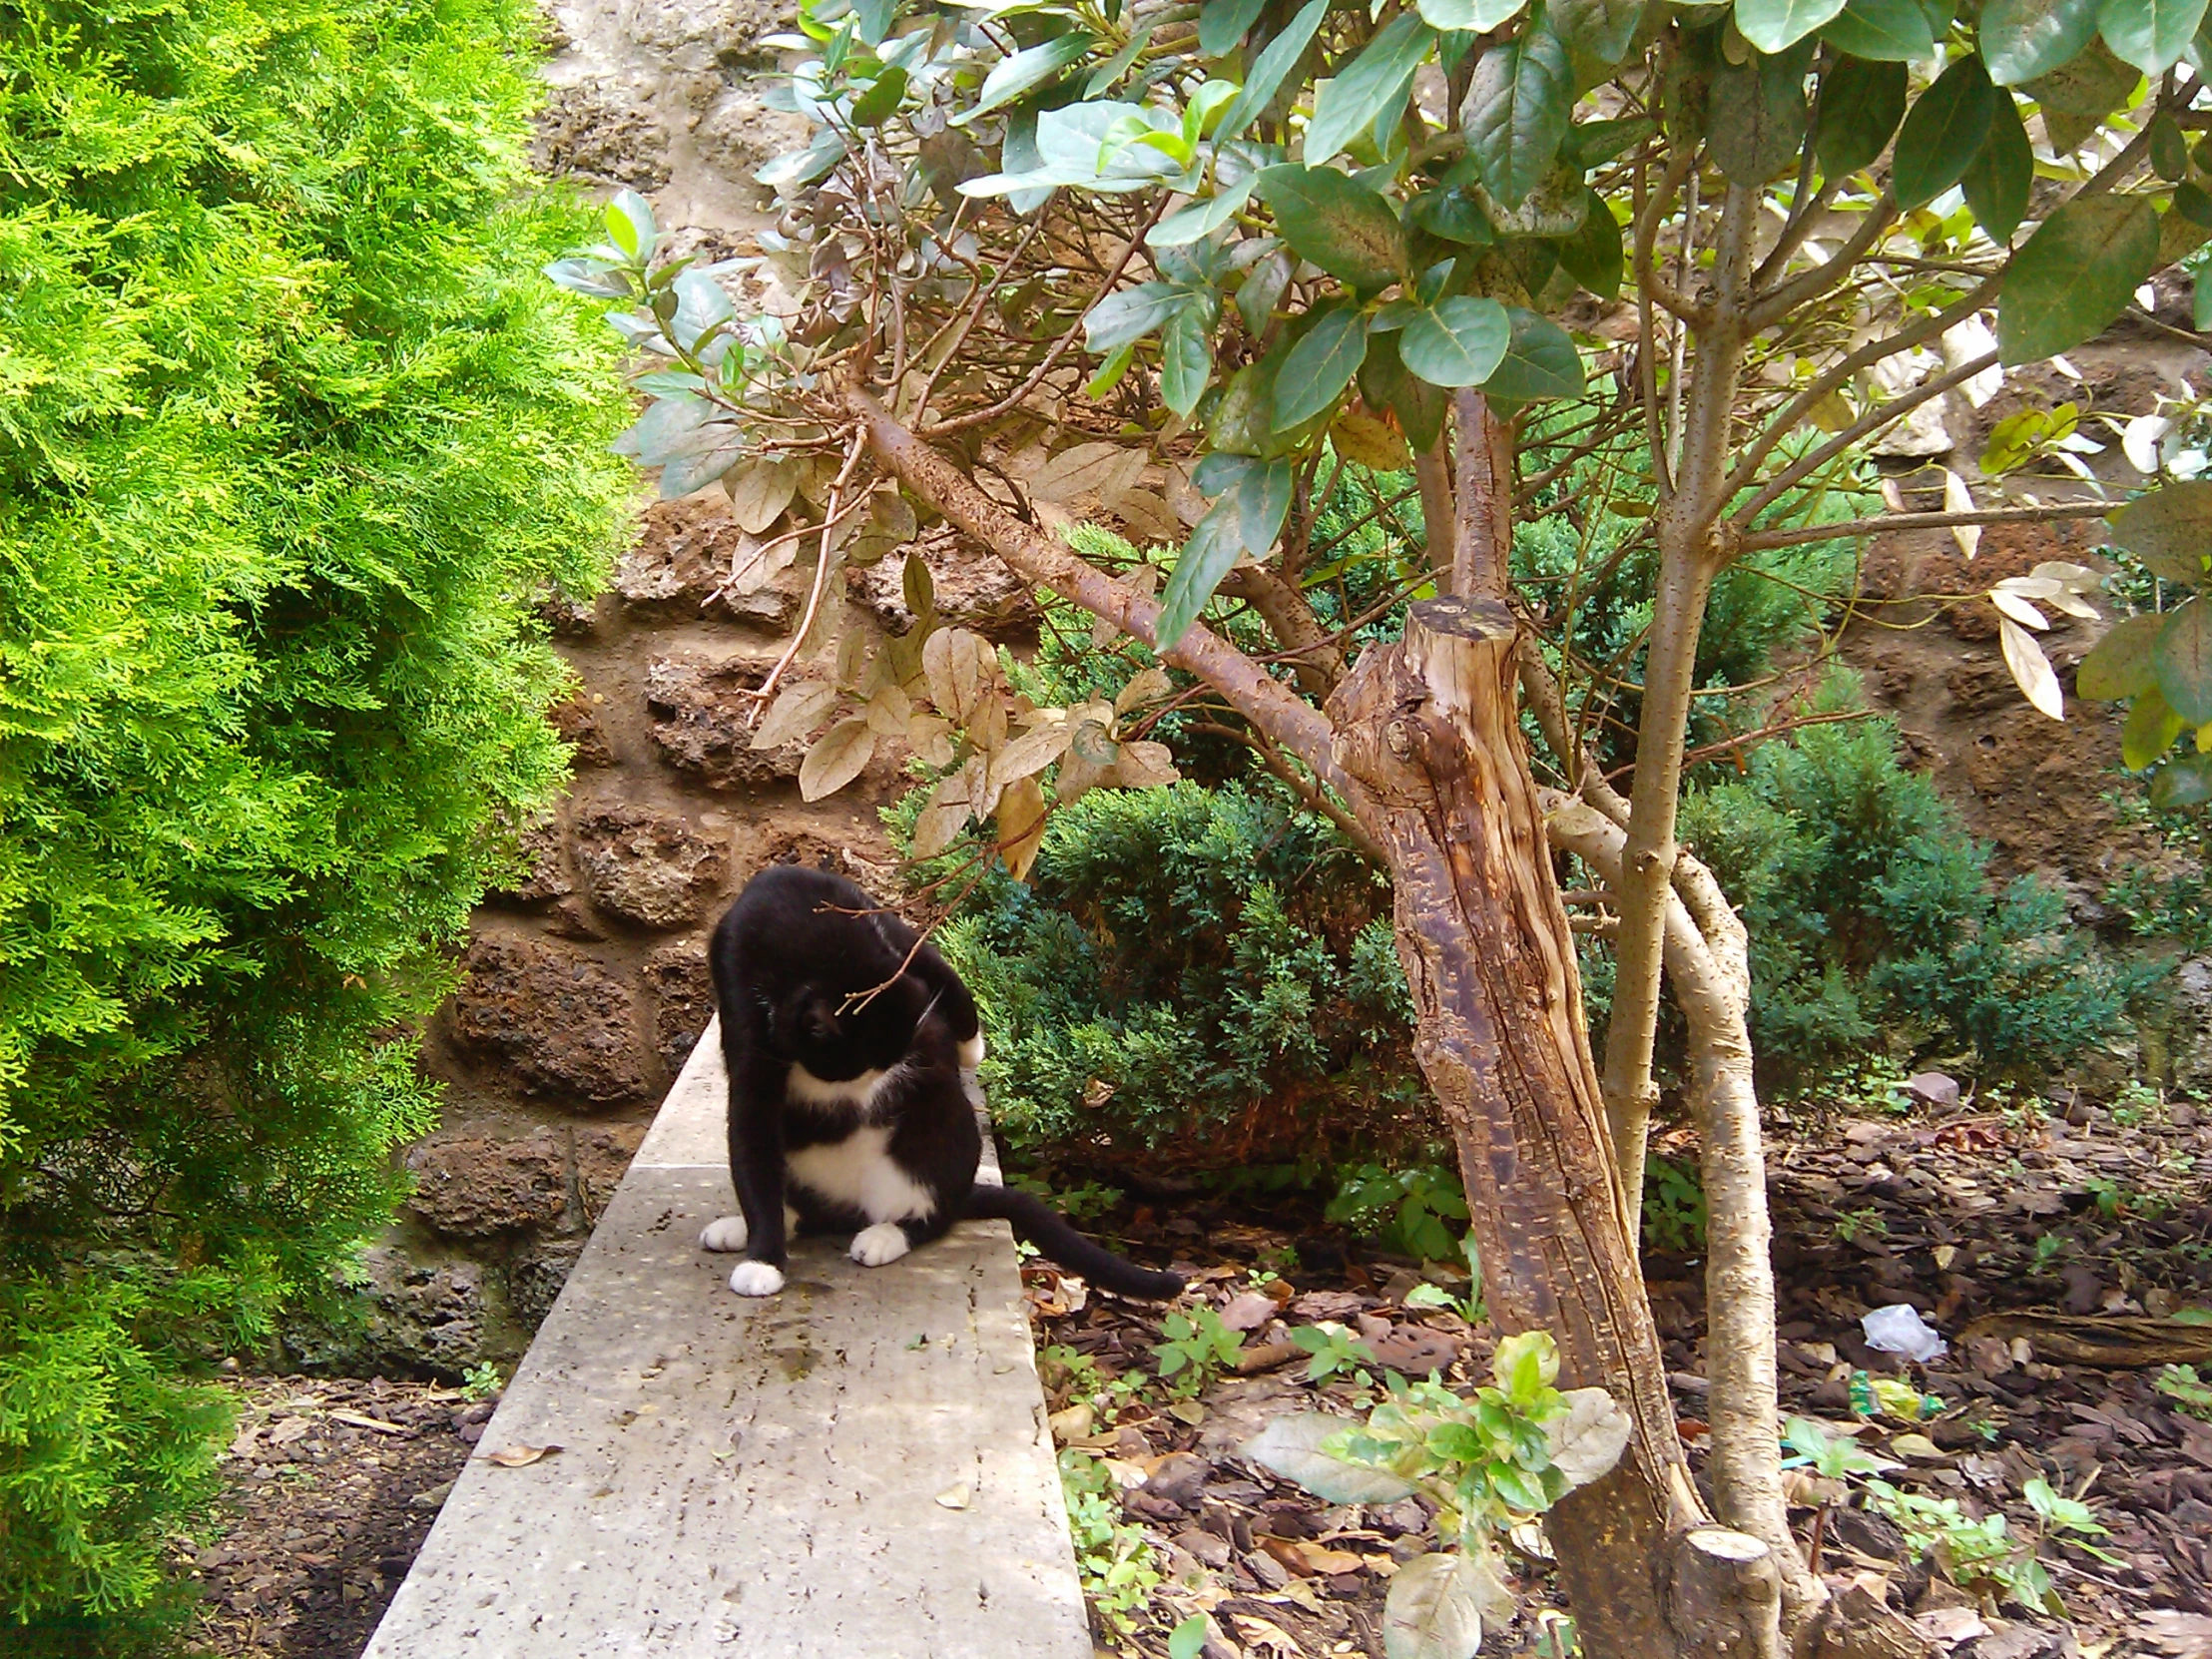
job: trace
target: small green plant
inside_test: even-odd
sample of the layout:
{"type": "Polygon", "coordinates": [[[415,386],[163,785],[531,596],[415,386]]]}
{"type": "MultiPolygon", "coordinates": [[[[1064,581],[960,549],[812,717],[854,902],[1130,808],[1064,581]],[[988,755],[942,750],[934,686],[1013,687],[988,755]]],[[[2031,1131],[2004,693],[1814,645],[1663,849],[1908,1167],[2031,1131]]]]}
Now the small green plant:
{"type": "Polygon", "coordinates": [[[1850,1434],[1832,1432],[1823,1425],[1805,1417],[1792,1417],[1787,1425],[1785,1443],[1794,1455],[1784,1460],[1784,1467],[1809,1466],[1818,1474],[1831,1479],[1844,1479],[1854,1475],[1874,1475],[1893,1465],[1864,1450],[1850,1434]]]}
{"type": "Polygon", "coordinates": [[[1216,1310],[1201,1306],[1169,1315],[1161,1327],[1166,1340],[1154,1347],[1156,1370],[1164,1382],[1172,1379],[1171,1391],[1181,1398],[1196,1395],[1223,1371],[1234,1366],[1243,1348],[1244,1335],[1225,1326],[1216,1310]]]}
{"type": "Polygon", "coordinates": [[[481,1401],[497,1397],[505,1383],[499,1367],[495,1362],[485,1361],[470,1367],[464,1372],[461,1391],[468,1400],[481,1401]]]}
{"type": "Polygon", "coordinates": [[[1163,1578],[1142,1528],[1122,1520],[1113,1477],[1102,1460],[1075,1446],[1061,1449],[1058,1460],[1064,1498],[1080,1576],[1086,1596],[1107,1624],[1124,1636],[1135,1630],[1137,1617],[1163,1578]]]}
{"type": "Polygon", "coordinates": [[[1875,1206],[1867,1206],[1839,1217],[1834,1225],[1836,1236],[1844,1243],[1853,1243],[1863,1232],[1877,1238],[1888,1234],[1887,1223],[1875,1206]]]}
{"type": "Polygon", "coordinates": [[[1118,1422],[1121,1412],[1147,1394],[1153,1381],[1148,1374],[1136,1370],[1113,1378],[1104,1377],[1093,1358],[1067,1345],[1050,1345],[1038,1357],[1040,1379],[1051,1393],[1069,1403],[1080,1401],[1089,1404],[1100,1419],[1109,1424],[1118,1422]]]}
{"type": "Polygon", "coordinates": [[[2070,1241],[2057,1233],[2042,1233],[2036,1239],[2031,1258],[2032,1270],[2039,1273],[2047,1271],[2068,1248],[2070,1241]]]}
{"type": "Polygon", "coordinates": [[[1487,1319],[1481,1273],[1479,1250],[1471,1230],[1460,1243],[1470,1276],[1468,1295],[1462,1298],[1434,1283],[1421,1283],[1406,1293],[1403,1302],[1407,1309],[1431,1309],[1452,1312],[1470,1327],[1484,1323],[1487,1319]]]}
{"type": "Polygon", "coordinates": [[[1293,1329],[1289,1335],[1292,1342],[1311,1356],[1306,1373],[1306,1382],[1317,1382],[1349,1373],[1361,1386],[1372,1385],[1372,1376],[1365,1368],[1379,1364],[1370,1348],[1341,1324],[1331,1321],[1293,1329]]]}
{"type": "Polygon", "coordinates": [[[1080,1222],[1094,1220],[1114,1210],[1124,1199],[1124,1190],[1092,1181],[1052,1185],[1032,1175],[1016,1174],[1007,1178],[1010,1185],[1047,1200],[1070,1219],[1080,1222]]]}
{"type": "Polygon", "coordinates": [[[2097,1520],[2091,1507],[2084,1500],[2062,1496],[2040,1476],[2028,1479],[2023,1486],[2023,1494],[2041,1522],[2046,1536],[2067,1535],[2067,1541],[2099,1560],[2111,1565],[2126,1565],[2123,1559],[2087,1541],[2091,1537],[2109,1536],[2110,1529],[2097,1520]]]}
{"type": "Polygon", "coordinates": [[[2174,1400],[2178,1408],[2188,1414],[2212,1421],[2212,1382],[2201,1379],[2194,1366],[2183,1364],[2165,1366],[2154,1380],[2154,1386],[2158,1392],[2174,1400]]]}
{"type": "Polygon", "coordinates": [[[1244,1454],[1334,1503],[1388,1503],[1419,1493],[1436,1503],[1435,1526],[1443,1548],[1406,1562],[1391,1581],[1384,1611],[1385,1624],[1438,1634],[1431,1651],[1473,1653],[1485,1624],[1509,1617],[1514,1601],[1497,1569],[1497,1539],[1615,1466],[1631,1435],[1628,1417],[1602,1388],[1557,1389],[1558,1350],[1547,1332],[1510,1336],[1499,1344],[1493,1362],[1493,1384],[1462,1396],[1440,1382],[1386,1379],[1387,1396],[1361,1422],[1312,1412],[1278,1418],[1244,1448],[1244,1454]]]}
{"type": "Polygon", "coordinates": [[[2123,1128],[2135,1128],[2147,1120],[2162,1117],[2165,1108],[2161,1090],[2138,1080],[2131,1080],[2120,1090],[2109,1110],[2115,1124],[2123,1128]]]}
{"type": "Polygon", "coordinates": [[[1338,1194],[1327,1207],[1326,1218],[1378,1241],[1384,1250],[1422,1260],[1450,1260],[1469,1217],[1458,1173],[1426,1162],[1395,1170],[1367,1162],[1343,1176],[1338,1194]]]}
{"type": "Polygon", "coordinates": [[[1200,1659],[1209,1633],[1209,1622],[1206,1614],[1200,1613],[1183,1620],[1170,1633],[1167,1644],[1169,1659],[1200,1659]]]}
{"type": "Polygon", "coordinates": [[[1937,1498],[1902,1490],[1882,1479],[1867,1480],[1867,1507],[1892,1520],[1903,1531],[1912,1560],[1931,1558],[1945,1577],[1958,1586],[2013,1600],[2025,1608],[2061,1617],[2065,1611],[2047,1570],[2035,1558],[2027,1542],[2012,1535],[2002,1512],[1994,1512],[1978,1520],[1968,1519],[1956,1498],[1937,1498]]]}
{"type": "Polygon", "coordinates": [[[1643,1239],[1647,1249],[1673,1254],[1691,1254],[1703,1249],[1708,1208],[1696,1167],[1654,1154],[1647,1157],[1642,1214],[1643,1239]]]}

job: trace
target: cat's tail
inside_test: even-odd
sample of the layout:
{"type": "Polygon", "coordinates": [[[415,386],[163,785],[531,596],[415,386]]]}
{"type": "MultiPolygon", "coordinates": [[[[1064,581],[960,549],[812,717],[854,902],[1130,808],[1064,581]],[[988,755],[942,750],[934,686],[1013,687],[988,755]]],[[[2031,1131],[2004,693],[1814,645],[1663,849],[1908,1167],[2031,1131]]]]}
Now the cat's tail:
{"type": "Polygon", "coordinates": [[[1146,1269],[1115,1255],[1083,1235],[1041,1199],[1017,1189],[978,1182],[973,1188],[967,1208],[969,1217],[1009,1220],[1016,1236],[1034,1245],[1043,1256],[1101,1288],[1126,1296],[1169,1301],[1184,1291],[1185,1279],[1172,1272],[1146,1269]]]}

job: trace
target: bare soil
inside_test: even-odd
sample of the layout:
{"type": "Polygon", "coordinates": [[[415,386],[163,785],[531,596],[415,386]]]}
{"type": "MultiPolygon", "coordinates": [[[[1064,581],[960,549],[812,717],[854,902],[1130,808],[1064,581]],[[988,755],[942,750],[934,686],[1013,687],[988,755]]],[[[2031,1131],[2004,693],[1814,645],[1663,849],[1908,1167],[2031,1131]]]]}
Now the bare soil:
{"type": "Polygon", "coordinates": [[[188,1651],[212,1659],[353,1659],[361,1650],[412,1562],[491,1407],[455,1389],[418,1383],[291,1377],[251,1379],[238,1382],[241,1422],[224,1464],[225,1488],[216,1520],[185,1554],[204,1598],[188,1651]]]}
{"type": "MultiPolygon", "coordinates": [[[[2042,1533],[2022,1489],[2034,1477],[2088,1502],[2109,1533],[2089,1540],[2041,1539],[2038,1550],[2067,1606],[2063,1619],[2005,1601],[1971,1580],[1959,1585],[1859,1496],[1793,1512],[1807,1544],[1820,1517],[1822,1570],[1834,1588],[1860,1581],[1914,1618],[1940,1650],[1967,1659],[2203,1659],[2212,1653],[2212,1423],[2184,1414],[2151,1386],[2155,1369],[2102,1369],[2037,1359],[2033,1339],[1969,1334],[1977,1318],[2027,1312],[2109,1321],[2212,1309],[2212,1136],[2188,1106],[2120,1114],[2076,1104],[2069,1117],[1968,1101],[1946,1114],[1830,1116],[1779,1136],[1772,1152],[1785,1413],[1811,1416],[1902,1465],[1887,1477],[1905,1491],[1957,1500],[1967,1519],[2002,1511],[2016,1538],[2042,1533]],[[1950,1353],[1921,1368],[1867,1348],[1859,1321],[1871,1308],[1911,1303],[1950,1339],[1950,1353]],[[1916,1422],[1854,1411],[1852,1375],[1909,1378],[1941,1407],[1916,1422]]],[[[1165,1577],[1165,1616],[1121,1639],[1127,1650],[1164,1655],[1168,1628],[1196,1610],[1213,1617],[1208,1659],[1383,1652],[1378,1626],[1389,1575],[1428,1545],[1426,1518],[1412,1499],[1383,1509],[1326,1505],[1235,1454],[1269,1416],[1298,1409],[1358,1410],[1367,1395],[1351,1379],[1306,1382],[1307,1355],[1286,1343],[1289,1327],[1332,1319],[1364,1337],[1382,1362],[1415,1374],[1438,1362],[1451,1382],[1484,1382],[1492,1335],[1443,1313],[1405,1309],[1415,1265],[1372,1260],[1255,1283],[1286,1251],[1327,1244],[1294,1207],[1275,1217],[1204,1205],[1130,1211],[1120,1232],[1142,1254],[1169,1252],[1201,1276],[1193,1291],[1248,1334],[1242,1362],[1190,1401],[1149,1400],[1088,1412],[1063,1371],[1045,1367],[1062,1440],[1098,1455],[1121,1481],[1124,1519],[1145,1529],[1165,1577]]],[[[1095,1295],[1041,1265],[1028,1271],[1037,1342],[1081,1350],[1104,1376],[1150,1365],[1159,1314],[1095,1295]]],[[[1701,1262],[1655,1254],[1646,1269],[1692,1468],[1704,1465],[1701,1262]]],[[[1493,1650],[1549,1653],[1557,1600],[1540,1555],[1517,1559],[1522,1612],[1493,1650]]],[[[1694,1149],[1679,1136],[1659,1148],[1694,1165],[1694,1149]]]]}

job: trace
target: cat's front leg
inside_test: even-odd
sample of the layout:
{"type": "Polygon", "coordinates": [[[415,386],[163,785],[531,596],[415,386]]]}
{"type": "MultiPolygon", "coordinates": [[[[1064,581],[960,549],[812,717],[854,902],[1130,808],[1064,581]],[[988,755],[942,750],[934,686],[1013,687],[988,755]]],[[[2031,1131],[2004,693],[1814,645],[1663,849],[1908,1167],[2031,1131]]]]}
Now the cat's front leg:
{"type": "Polygon", "coordinates": [[[708,1249],[746,1249],[750,1257],[735,1267],[728,1283],[734,1294],[751,1297],[773,1296],[784,1288],[787,1244],[786,1168],[782,1116],[786,1068],[762,1056],[741,1039],[726,1043],[726,1063],[730,1077],[728,1134],[731,1175],[742,1215],[712,1223],[700,1242],[708,1249]],[[706,1235],[719,1234],[719,1245],[706,1235]]]}

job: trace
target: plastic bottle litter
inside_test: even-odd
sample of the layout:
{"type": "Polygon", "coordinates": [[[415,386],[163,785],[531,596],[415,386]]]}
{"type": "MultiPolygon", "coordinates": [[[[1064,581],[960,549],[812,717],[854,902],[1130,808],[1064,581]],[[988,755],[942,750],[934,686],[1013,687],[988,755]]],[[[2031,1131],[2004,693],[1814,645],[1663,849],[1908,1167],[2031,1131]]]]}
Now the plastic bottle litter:
{"type": "Polygon", "coordinates": [[[1862,1327],[1868,1347],[1881,1352],[1901,1355],[1917,1363],[1925,1363],[1947,1353],[1947,1344],[1937,1332],[1927,1324],[1917,1309],[1909,1305],[1895,1305],[1874,1310],[1863,1316],[1862,1327]]]}

